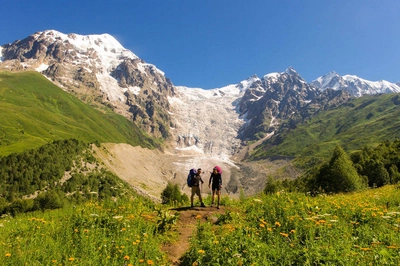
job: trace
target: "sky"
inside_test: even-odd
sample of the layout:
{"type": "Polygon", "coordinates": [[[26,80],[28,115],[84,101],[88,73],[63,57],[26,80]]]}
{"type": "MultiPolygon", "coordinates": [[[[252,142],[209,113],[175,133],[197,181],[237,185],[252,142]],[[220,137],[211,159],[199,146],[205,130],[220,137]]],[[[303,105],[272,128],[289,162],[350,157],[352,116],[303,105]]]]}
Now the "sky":
{"type": "Polygon", "coordinates": [[[209,89],[218,88],[231,84],[235,84],[255,74],[260,77],[273,72],[282,72],[292,66],[306,81],[310,82],[331,71],[335,71],[340,75],[355,75],[371,81],[386,80],[392,82],[400,82],[400,1],[396,0],[213,0],[98,0],[94,1],[76,0],[61,1],[47,0],[0,0],[2,12],[0,19],[0,45],[23,39],[36,32],[47,30],[56,30],[66,34],[73,33],[84,35],[108,33],[112,35],[126,48],[148,63],[153,64],[165,73],[166,77],[170,78],[174,85],[209,89]]]}

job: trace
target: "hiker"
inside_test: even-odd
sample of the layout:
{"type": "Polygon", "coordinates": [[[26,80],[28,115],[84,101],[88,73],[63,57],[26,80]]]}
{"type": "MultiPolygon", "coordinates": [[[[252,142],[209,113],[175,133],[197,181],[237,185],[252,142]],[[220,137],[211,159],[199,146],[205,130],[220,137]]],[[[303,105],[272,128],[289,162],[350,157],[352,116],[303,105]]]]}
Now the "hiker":
{"type": "Polygon", "coordinates": [[[215,167],[214,167],[209,180],[209,184],[208,186],[210,187],[212,182],[212,202],[211,207],[213,207],[214,203],[215,194],[217,193],[218,201],[217,207],[219,210],[220,206],[220,194],[222,186],[222,178],[221,169],[217,166],[215,167]]]}
{"type": "Polygon", "coordinates": [[[201,177],[201,173],[202,171],[200,167],[198,170],[197,168],[197,172],[195,175],[193,184],[192,188],[191,197],[191,207],[194,207],[193,202],[194,195],[198,195],[201,205],[201,207],[205,207],[204,202],[203,204],[200,188],[200,181],[202,185],[204,183],[201,177]]]}

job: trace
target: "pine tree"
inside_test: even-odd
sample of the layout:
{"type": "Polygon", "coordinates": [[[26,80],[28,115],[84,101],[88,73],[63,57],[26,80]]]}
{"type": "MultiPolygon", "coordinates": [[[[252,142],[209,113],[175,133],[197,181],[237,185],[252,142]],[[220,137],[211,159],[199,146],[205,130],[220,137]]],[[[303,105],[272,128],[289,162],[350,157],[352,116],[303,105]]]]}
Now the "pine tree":
{"type": "Polygon", "coordinates": [[[318,173],[316,177],[316,185],[322,189],[326,192],[332,192],[334,193],[355,191],[360,189],[365,186],[365,182],[363,180],[358,174],[352,162],[349,157],[343,149],[343,148],[338,145],[334,150],[331,158],[329,162],[321,166],[318,173]]]}

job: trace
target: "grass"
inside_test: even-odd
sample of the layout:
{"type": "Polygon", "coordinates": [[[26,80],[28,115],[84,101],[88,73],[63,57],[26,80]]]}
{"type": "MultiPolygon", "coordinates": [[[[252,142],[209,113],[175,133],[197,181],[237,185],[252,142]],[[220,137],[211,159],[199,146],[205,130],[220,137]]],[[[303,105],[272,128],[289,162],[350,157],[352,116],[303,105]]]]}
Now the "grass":
{"type": "Polygon", "coordinates": [[[0,220],[0,265],[166,265],[166,256],[158,249],[163,240],[163,235],[157,233],[159,218],[152,205],[143,203],[138,197],[128,202],[89,203],[78,206],[71,206],[63,209],[25,214],[13,218],[9,217],[0,220]]]}
{"type": "Polygon", "coordinates": [[[239,201],[233,201],[230,210],[224,215],[220,216],[218,226],[214,226],[210,224],[198,225],[196,237],[192,238],[190,250],[185,254],[184,265],[400,265],[400,211],[399,207],[400,201],[399,188],[395,186],[387,186],[379,189],[372,189],[353,194],[327,195],[312,197],[303,194],[289,193],[278,193],[274,195],[263,195],[239,201]]]}
{"type": "MultiPolygon", "coordinates": [[[[346,194],[310,196],[296,193],[280,193],[243,198],[236,200],[223,197],[222,201],[227,213],[219,215],[215,225],[210,221],[198,224],[189,249],[184,255],[182,265],[400,265],[400,196],[398,184],[375,189],[369,189],[361,192],[346,194]]],[[[163,243],[176,240],[176,232],[171,226],[176,219],[169,214],[165,206],[154,204],[138,196],[128,200],[121,200],[98,203],[92,202],[56,210],[29,213],[0,219],[0,265],[168,265],[167,255],[159,250],[163,243]]]]}
{"type": "Polygon", "coordinates": [[[141,131],[134,123],[129,121],[124,117],[106,109],[101,112],[82,102],[70,94],[62,90],[38,73],[34,72],[22,72],[18,73],[0,72],[0,111],[2,115],[0,119],[0,156],[35,148],[54,140],[75,138],[87,142],[103,142],[128,143],[134,146],[139,145],[152,148],[160,145],[160,141],[153,139],[141,131]]]}

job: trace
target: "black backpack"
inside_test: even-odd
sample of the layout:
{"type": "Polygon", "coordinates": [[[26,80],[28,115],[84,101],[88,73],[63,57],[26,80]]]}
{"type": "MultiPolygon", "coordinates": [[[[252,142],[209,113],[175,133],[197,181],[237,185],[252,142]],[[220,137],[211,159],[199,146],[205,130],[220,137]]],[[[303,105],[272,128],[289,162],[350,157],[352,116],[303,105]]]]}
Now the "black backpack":
{"type": "Polygon", "coordinates": [[[194,185],[195,181],[195,176],[197,172],[198,171],[194,168],[190,169],[187,179],[187,183],[188,187],[192,187],[194,185]]]}

